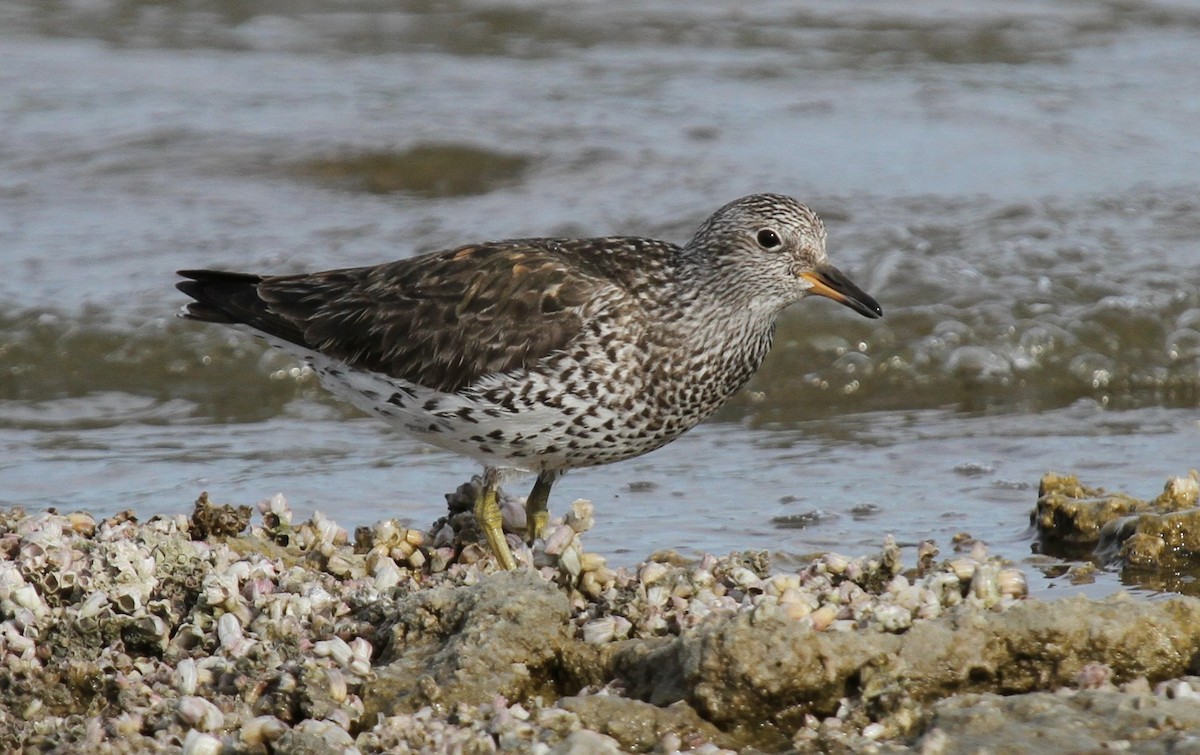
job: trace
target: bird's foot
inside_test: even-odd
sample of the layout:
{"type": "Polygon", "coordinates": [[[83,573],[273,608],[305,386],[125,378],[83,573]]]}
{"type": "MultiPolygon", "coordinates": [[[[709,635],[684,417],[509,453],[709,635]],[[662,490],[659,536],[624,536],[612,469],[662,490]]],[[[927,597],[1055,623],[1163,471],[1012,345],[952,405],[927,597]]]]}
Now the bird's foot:
{"type": "Polygon", "coordinates": [[[548,500],[551,488],[560,473],[550,472],[541,472],[538,477],[526,501],[526,541],[531,547],[537,539],[543,537],[549,521],[548,500]]]}
{"type": "Polygon", "coordinates": [[[497,486],[495,480],[487,479],[475,503],[473,511],[476,522],[484,534],[490,549],[502,568],[506,570],[514,570],[517,565],[503,533],[501,511],[498,503],[497,486]]]}

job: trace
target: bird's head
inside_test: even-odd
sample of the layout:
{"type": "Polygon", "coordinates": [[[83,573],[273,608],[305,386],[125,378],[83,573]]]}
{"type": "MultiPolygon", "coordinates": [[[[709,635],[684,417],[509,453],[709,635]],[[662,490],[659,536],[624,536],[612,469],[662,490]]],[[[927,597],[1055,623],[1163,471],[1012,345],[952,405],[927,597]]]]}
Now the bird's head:
{"type": "Polygon", "coordinates": [[[697,231],[686,250],[719,274],[713,280],[754,300],[779,309],[803,297],[814,294],[831,298],[870,318],[882,317],[882,310],[877,302],[828,261],[825,248],[825,229],[819,217],[809,208],[790,197],[777,194],[754,194],[734,201],[717,210],[697,231]]]}

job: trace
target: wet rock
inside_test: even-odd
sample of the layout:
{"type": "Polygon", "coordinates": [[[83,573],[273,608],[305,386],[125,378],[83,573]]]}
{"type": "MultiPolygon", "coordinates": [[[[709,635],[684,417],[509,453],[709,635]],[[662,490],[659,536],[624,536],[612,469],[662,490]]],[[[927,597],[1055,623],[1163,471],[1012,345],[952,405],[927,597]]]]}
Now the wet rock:
{"type": "Polygon", "coordinates": [[[1162,494],[1151,500],[1142,500],[1123,493],[1108,494],[1103,489],[1084,486],[1074,475],[1064,476],[1048,472],[1041,480],[1037,505],[1030,518],[1042,541],[1076,544],[1094,544],[1100,541],[1105,527],[1125,517],[1145,514],[1160,516],[1196,508],[1200,494],[1200,476],[1194,471],[1187,477],[1179,477],[1168,480],[1162,494]]]}
{"type": "Polygon", "coordinates": [[[1069,685],[1087,664],[1103,660],[1119,682],[1137,677],[1168,678],[1195,670],[1195,648],[1200,645],[1200,601],[1180,598],[1162,603],[1137,604],[1124,597],[1100,602],[1078,598],[1054,602],[1053,608],[1039,601],[1022,602],[999,614],[969,604],[937,620],[915,623],[906,633],[816,632],[802,624],[775,619],[759,623],[744,615],[706,627],[655,648],[633,645],[623,648],[613,659],[615,673],[625,682],[627,693],[661,706],[684,701],[723,730],[756,728],[754,745],[780,747],[789,733],[803,726],[806,715],[834,716],[846,696],[862,698],[877,718],[957,693],[990,690],[1008,694],[1069,685]]]}
{"type": "Polygon", "coordinates": [[[624,750],[632,752],[650,752],[659,746],[665,733],[673,733],[694,748],[705,742],[727,747],[735,741],[711,723],[703,719],[687,703],[679,702],[665,707],[613,694],[591,694],[561,698],[557,704],[562,708],[575,714],[584,728],[610,736],[624,750]]]}
{"type": "Polygon", "coordinates": [[[394,604],[394,622],[382,632],[383,652],[375,671],[376,677],[363,697],[368,716],[413,712],[428,704],[450,701],[477,705],[491,700],[498,694],[511,699],[555,696],[553,667],[571,638],[568,628],[571,607],[562,591],[529,571],[491,574],[472,586],[441,586],[410,595],[394,604]]]}
{"type": "Polygon", "coordinates": [[[1109,494],[1103,489],[1084,486],[1076,476],[1046,473],[1040,483],[1036,508],[1031,514],[1031,522],[1043,542],[1070,545],[1093,545],[1099,541],[1101,529],[1108,523],[1117,519],[1148,508],[1148,503],[1123,493],[1109,494]]]}
{"type": "Polygon", "coordinates": [[[984,752],[1096,752],[1124,749],[1140,752],[1180,752],[1195,751],[1200,723],[1200,708],[1194,699],[1171,699],[1146,693],[1127,693],[1115,690],[1091,690],[1065,694],[1044,692],[1007,696],[992,694],[971,694],[948,699],[933,706],[928,730],[914,744],[923,752],[965,753],[984,752]]]}
{"type": "Polygon", "coordinates": [[[1141,500],[1125,494],[1109,494],[1101,489],[1083,486],[1076,477],[1048,474],[1042,478],[1036,510],[1030,515],[1044,551],[1074,558],[1093,558],[1102,565],[1121,567],[1126,581],[1161,589],[1196,592],[1188,587],[1200,574],[1200,474],[1193,470],[1188,477],[1176,477],[1167,481],[1162,494],[1150,500],[1141,500]]]}

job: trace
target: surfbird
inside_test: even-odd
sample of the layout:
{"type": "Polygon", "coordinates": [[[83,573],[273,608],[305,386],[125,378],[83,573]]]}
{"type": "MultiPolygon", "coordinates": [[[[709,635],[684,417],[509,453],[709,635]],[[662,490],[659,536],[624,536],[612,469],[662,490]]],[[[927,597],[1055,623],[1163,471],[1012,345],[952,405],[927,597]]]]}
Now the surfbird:
{"type": "Polygon", "coordinates": [[[528,542],[538,539],[547,523],[550,487],[567,470],[630,459],[665,445],[710,415],[751,378],[769,351],[778,315],[785,307],[811,294],[829,297],[872,319],[883,315],[878,303],[826,260],[824,225],[813,211],[789,196],[757,193],[726,204],[705,220],[685,246],[642,237],[530,238],[473,244],[379,265],[291,275],[265,275],[186,269],[177,288],[193,298],[182,315],[194,320],[239,326],[290,352],[310,366],[332,393],[423,441],[476,459],[484,465],[484,482],[472,512],[502,567],[516,567],[503,533],[496,489],[514,471],[537,475],[526,505],[528,542]]]}

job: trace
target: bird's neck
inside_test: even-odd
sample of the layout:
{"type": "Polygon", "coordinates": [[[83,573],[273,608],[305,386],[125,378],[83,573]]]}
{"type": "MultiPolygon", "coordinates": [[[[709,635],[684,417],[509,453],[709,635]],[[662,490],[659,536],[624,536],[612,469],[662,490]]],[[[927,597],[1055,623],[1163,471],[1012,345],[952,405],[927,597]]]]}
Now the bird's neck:
{"type": "Polygon", "coordinates": [[[700,382],[715,381],[709,388],[722,395],[720,401],[741,387],[761,365],[771,345],[777,317],[782,308],[769,297],[756,295],[752,286],[730,286],[729,271],[714,275],[708,266],[701,270],[684,270],[675,280],[671,296],[656,303],[661,311],[654,321],[664,328],[665,339],[682,346],[676,353],[680,358],[674,366],[700,382]],[[706,365],[699,371],[697,365],[706,365]]]}
{"type": "Polygon", "coordinates": [[[773,329],[776,318],[787,304],[765,288],[747,272],[744,265],[703,257],[688,247],[679,249],[671,267],[674,273],[673,288],[677,300],[663,305],[689,310],[697,320],[718,331],[732,327],[765,333],[773,329]]]}

